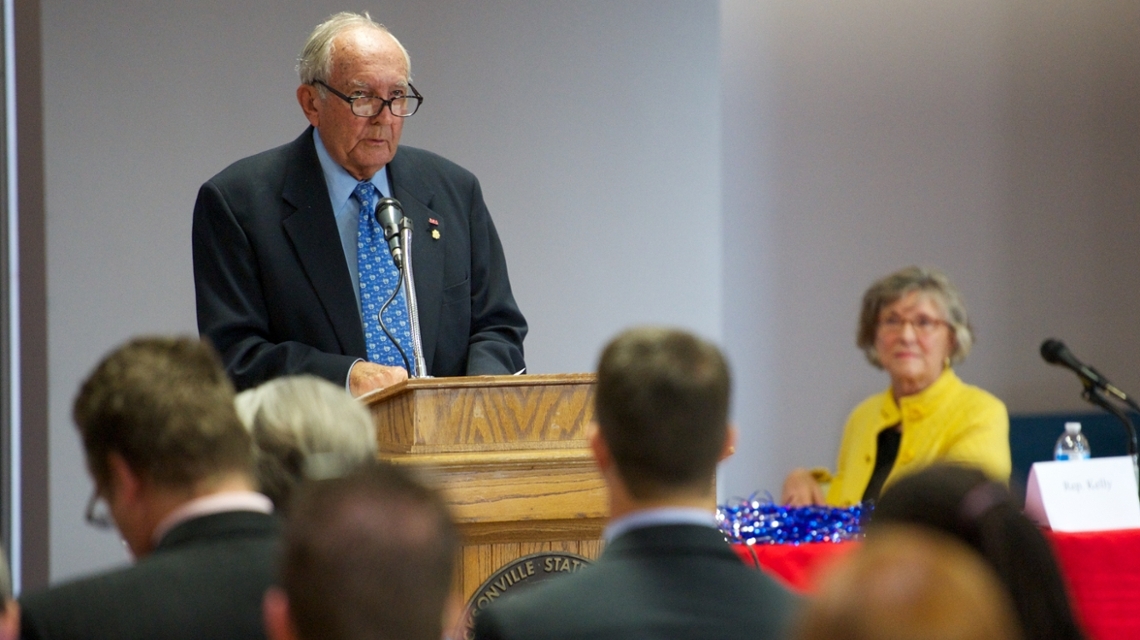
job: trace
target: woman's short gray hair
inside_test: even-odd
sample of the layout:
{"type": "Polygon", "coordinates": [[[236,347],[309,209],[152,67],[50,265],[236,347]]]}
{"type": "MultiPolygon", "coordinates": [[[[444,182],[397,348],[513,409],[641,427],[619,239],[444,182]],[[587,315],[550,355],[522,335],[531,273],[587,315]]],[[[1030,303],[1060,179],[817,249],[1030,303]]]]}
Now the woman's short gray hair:
{"type": "Polygon", "coordinates": [[[262,492],[271,498],[278,508],[283,507],[297,484],[306,479],[342,476],[376,456],[377,448],[375,429],[369,411],[343,388],[315,376],[305,375],[279,378],[238,394],[235,403],[239,417],[253,436],[258,481],[262,492]]]}
{"type": "Polygon", "coordinates": [[[945,320],[953,331],[954,338],[950,358],[952,364],[960,363],[968,354],[974,341],[973,330],[960,294],[943,271],[930,267],[910,266],[889,275],[873,283],[864,294],[857,332],[857,346],[863,350],[869,362],[878,368],[882,368],[875,347],[876,335],[881,311],[911,292],[918,291],[929,295],[945,314],[945,320]]]}
{"type": "Polygon", "coordinates": [[[372,20],[368,12],[361,14],[349,12],[341,12],[331,16],[315,28],[307,40],[298,59],[297,70],[302,85],[312,84],[317,81],[328,82],[332,68],[332,62],[335,51],[334,42],[337,36],[351,29],[360,28],[374,29],[383,32],[392,38],[403,54],[406,63],[407,81],[411,81],[410,57],[407,51],[394,35],[382,24],[372,20]]]}

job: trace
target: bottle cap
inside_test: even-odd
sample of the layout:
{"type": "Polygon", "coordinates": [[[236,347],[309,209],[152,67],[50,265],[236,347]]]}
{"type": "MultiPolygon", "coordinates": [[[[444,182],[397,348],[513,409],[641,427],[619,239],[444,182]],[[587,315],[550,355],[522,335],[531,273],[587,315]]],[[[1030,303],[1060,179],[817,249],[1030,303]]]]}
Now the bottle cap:
{"type": "Polygon", "coordinates": [[[1070,435],[1078,435],[1081,431],[1081,422],[1065,422],[1065,432],[1070,435]]]}

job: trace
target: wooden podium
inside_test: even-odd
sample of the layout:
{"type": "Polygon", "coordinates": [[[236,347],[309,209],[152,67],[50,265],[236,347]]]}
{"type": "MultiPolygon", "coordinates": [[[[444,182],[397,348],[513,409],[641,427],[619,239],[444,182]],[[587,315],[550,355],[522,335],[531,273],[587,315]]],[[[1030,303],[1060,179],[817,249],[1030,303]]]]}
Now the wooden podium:
{"type": "Polygon", "coordinates": [[[600,552],[602,531],[608,514],[605,489],[587,446],[586,430],[593,416],[594,374],[562,374],[558,375],[486,376],[409,380],[365,398],[377,427],[380,459],[421,469],[443,492],[465,538],[454,584],[466,602],[489,575],[516,558],[539,552],[564,551],[595,559],[600,552]]]}

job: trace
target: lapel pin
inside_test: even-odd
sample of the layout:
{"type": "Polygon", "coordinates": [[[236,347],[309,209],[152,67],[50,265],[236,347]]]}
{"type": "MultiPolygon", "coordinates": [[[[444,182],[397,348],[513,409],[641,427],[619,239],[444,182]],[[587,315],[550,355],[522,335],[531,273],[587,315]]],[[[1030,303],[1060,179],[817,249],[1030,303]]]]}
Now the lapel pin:
{"type": "Polygon", "coordinates": [[[439,224],[437,220],[433,218],[429,218],[428,221],[429,221],[431,236],[434,240],[439,240],[441,236],[439,229],[437,228],[439,224]]]}

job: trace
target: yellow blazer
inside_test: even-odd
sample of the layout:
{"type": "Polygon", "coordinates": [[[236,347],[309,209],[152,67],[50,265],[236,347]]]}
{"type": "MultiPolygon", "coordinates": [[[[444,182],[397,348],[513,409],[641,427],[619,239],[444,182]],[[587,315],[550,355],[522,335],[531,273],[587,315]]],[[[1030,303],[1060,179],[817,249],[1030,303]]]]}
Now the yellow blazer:
{"type": "Polygon", "coordinates": [[[898,455],[884,488],[900,477],[940,461],[959,462],[977,466],[996,481],[1008,482],[1011,471],[1008,412],[999,399],[980,388],[963,383],[950,368],[946,368],[937,380],[923,391],[903,398],[897,404],[889,388],[865,400],[854,409],[847,420],[838,456],[836,473],[833,477],[824,469],[815,470],[817,480],[830,483],[826,494],[828,503],[837,506],[849,506],[859,503],[874,470],[878,433],[899,423],[902,432],[898,455]]]}

